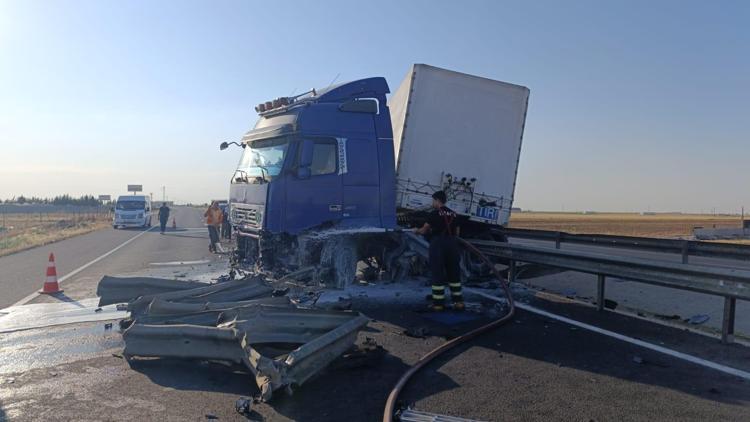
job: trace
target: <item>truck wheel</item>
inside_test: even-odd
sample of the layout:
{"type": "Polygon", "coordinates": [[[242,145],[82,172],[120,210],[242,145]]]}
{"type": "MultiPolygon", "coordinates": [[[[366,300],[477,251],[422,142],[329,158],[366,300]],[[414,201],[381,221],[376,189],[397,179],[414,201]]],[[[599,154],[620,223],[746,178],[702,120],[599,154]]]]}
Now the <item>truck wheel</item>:
{"type": "Polygon", "coordinates": [[[325,241],[321,253],[321,265],[326,272],[321,281],[335,288],[342,289],[353,282],[355,278],[358,259],[356,243],[353,239],[343,236],[335,236],[325,241]]]}

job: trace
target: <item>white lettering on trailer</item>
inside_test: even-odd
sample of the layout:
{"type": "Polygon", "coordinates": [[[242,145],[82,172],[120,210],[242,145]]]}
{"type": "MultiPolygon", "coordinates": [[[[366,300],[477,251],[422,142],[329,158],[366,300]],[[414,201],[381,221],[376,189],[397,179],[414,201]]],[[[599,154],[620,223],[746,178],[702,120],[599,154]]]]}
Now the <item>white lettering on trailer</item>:
{"type": "Polygon", "coordinates": [[[338,173],[339,175],[346,174],[348,171],[347,167],[346,144],[347,138],[336,138],[338,145],[338,169],[339,167],[338,173]]]}

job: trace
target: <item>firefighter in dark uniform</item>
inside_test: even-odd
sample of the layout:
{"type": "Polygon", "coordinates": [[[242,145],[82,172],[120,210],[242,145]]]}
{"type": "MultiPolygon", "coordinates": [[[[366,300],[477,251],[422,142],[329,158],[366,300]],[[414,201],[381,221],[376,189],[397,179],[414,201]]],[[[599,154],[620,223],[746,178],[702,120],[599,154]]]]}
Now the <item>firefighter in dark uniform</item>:
{"type": "Polygon", "coordinates": [[[463,310],[464,306],[460,278],[460,249],[456,237],[461,233],[457,214],[444,205],[447,201],[446,194],[442,191],[437,191],[432,195],[433,201],[432,205],[433,209],[430,213],[426,223],[415,232],[426,236],[429,240],[429,264],[432,277],[432,310],[437,311],[445,310],[445,284],[448,283],[454,310],[463,310]]]}

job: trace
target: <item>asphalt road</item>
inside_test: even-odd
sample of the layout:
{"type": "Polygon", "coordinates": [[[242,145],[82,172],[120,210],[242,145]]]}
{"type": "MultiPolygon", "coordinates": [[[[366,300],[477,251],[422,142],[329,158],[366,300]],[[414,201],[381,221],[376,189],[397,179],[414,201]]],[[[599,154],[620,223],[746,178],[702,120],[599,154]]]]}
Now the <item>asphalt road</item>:
{"type": "MultiPolygon", "coordinates": [[[[721,297],[609,278],[604,292],[606,298],[617,302],[620,309],[626,308],[635,312],[645,312],[681,320],[700,315],[707,315],[710,319],[694,328],[704,328],[713,332],[721,329],[724,301],[721,297]]],[[[523,280],[524,283],[566,296],[575,297],[592,303],[596,296],[596,275],[571,272],[563,273],[523,280]]],[[[679,263],[681,259],[680,255],[626,249],[622,249],[562,243],[561,250],[567,251],[592,253],[667,261],[679,263]]],[[[750,338],[750,302],[737,301],[735,331],[750,338]]],[[[697,257],[690,257],[690,264],[721,266],[735,268],[750,269],[750,262],[717,258],[697,257]]],[[[522,239],[511,239],[511,243],[529,246],[554,248],[554,243],[550,242],[522,239]]]]}
{"type": "MultiPolygon", "coordinates": [[[[750,383],[739,378],[520,310],[513,321],[438,358],[415,376],[401,395],[402,403],[423,411],[488,421],[750,421],[750,383]]],[[[139,359],[129,362],[122,359],[121,333],[103,328],[102,322],[14,332],[0,338],[0,420],[102,420],[247,420],[233,411],[237,398],[258,394],[251,375],[220,365],[172,359],[139,359]]],[[[375,303],[362,296],[352,306],[374,319],[359,335],[358,344],[370,338],[383,347],[385,353],[351,361],[342,357],[312,380],[295,389],[294,395],[275,394],[273,402],[253,404],[252,420],[343,421],[380,421],[387,394],[400,376],[423,355],[448,339],[488,320],[482,319],[453,325],[434,322],[411,305],[375,303]],[[427,338],[416,338],[403,334],[407,328],[423,328],[427,338]]],[[[747,367],[750,355],[745,347],[720,345],[714,339],[609,313],[601,315],[586,307],[549,303],[547,309],[611,329],[728,364],[747,367]]]]}
{"type": "Polygon", "coordinates": [[[208,251],[208,236],[202,220],[202,212],[198,209],[186,207],[173,207],[172,214],[176,219],[177,229],[170,229],[162,236],[156,226],[149,231],[142,229],[105,229],[21,252],[0,258],[0,308],[13,305],[41,288],[45,279],[48,256],[51,251],[55,254],[57,274],[61,278],[98,258],[137,236],[137,238],[108,256],[61,282],[64,294],[56,297],[42,296],[32,299],[29,303],[94,297],[96,283],[104,275],[124,274],[142,269],[153,263],[186,260],[184,261],[215,259],[208,251]]]}

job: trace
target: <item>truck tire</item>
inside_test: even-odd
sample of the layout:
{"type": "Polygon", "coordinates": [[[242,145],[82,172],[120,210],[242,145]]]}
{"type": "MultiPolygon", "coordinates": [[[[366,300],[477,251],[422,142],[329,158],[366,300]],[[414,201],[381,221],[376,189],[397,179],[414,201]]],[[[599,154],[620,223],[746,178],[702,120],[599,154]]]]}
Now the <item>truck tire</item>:
{"type": "Polygon", "coordinates": [[[322,248],[320,261],[321,267],[320,281],[324,282],[328,286],[334,287],[338,289],[344,289],[354,281],[356,274],[357,264],[359,260],[356,241],[350,237],[345,235],[341,236],[334,236],[326,240],[322,248]]]}

